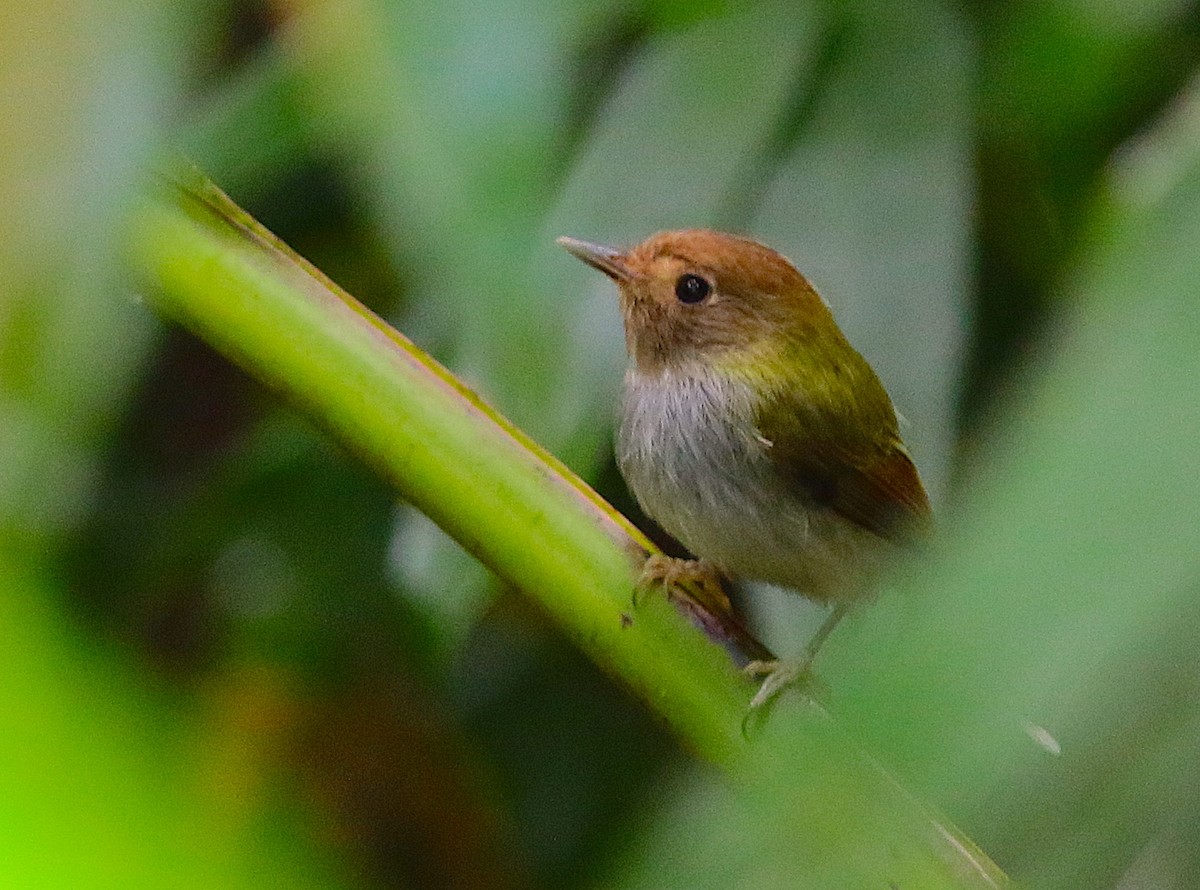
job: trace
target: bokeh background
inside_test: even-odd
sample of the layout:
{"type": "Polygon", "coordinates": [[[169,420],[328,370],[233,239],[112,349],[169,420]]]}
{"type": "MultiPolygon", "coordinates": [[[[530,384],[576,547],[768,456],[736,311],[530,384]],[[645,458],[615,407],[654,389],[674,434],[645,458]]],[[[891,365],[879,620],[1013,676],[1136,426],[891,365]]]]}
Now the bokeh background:
{"type": "MultiPolygon", "coordinates": [[[[1001,673],[1010,690],[1055,688],[1078,726],[1102,726],[1083,764],[1054,776],[1015,759],[976,795],[939,772],[936,732],[894,743],[893,761],[1005,866],[1065,886],[1197,887],[1196,800],[1194,651],[1195,536],[1196,344],[1198,195],[1200,7],[1180,0],[1059,0],[775,2],[471,2],[6,0],[0,17],[0,473],[0,868],[22,886],[299,886],[428,887],[699,886],[680,850],[698,813],[717,812],[713,779],[642,705],[580,655],[520,593],[505,588],[296,411],[192,336],[155,319],[121,262],[125,213],[160,159],[183,153],[283,239],[443,362],[624,509],[637,516],[611,460],[611,421],[625,355],[611,285],[554,247],[557,234],[629,244],[661,228],[703,225],[746,232],[780,249],[808,274],[890,389],[940,512],[1001,553],[962,546],[945,559],[998,598],[1008,583],[1070,591],[1048,622],[1107,641],[1075,660],[1066,630],[1030,646],[1076,676],[1104,675],[1140,716],[1114,721],[1112,687],[1061,686],[1053,670],[1001,673]],[[1110,574],[1105,554],[1129,571],[1112,592],[1158,622],[1135,635],[1125,612],[1092,610],[1110,574]],[[1151,750],[1171,754],[1129,778],[1129,798],[1108,799],[1098,776],[1151,750]],[[1058,440],[1042,419],[1064,417],[1100,387],[1113,398],[1058,440]],[[1112,841],[1099,873],[1078,870],[1079,837],[1112,841]],[[1022,500],[1006,479],[1078,479],[1022,500]],[[997,803],[1019,776],[1034,790],[997,803]],[[1118,671],[1103,658],[1131,650],[1118,671]]],[[[820,617],[797,599],[765,591],[742,604],[768,642],[786,650],[820,617]]],[[[893,738],[872,698],[849,670],[844,688],[867,738],[893,738]]],[[[712,825],[694,834],[735,848],[739,839],[712,825]]],[[[832,676],[857,652],[852,640],[832,653],[832,676]]]]}

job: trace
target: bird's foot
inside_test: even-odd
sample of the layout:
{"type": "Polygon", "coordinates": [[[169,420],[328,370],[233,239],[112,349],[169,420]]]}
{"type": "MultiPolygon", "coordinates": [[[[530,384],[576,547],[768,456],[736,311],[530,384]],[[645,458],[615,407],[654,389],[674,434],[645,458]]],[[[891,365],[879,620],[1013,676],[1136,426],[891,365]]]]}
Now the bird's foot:
{"type": "Polygon", "coordinates": [[[686,596],[708,611],[719,614],[728,614],[732,612],[732,605],[723,587],[721,574],[713,564],[706,560],[691,560],[656,554],[647,558],[637,583],[637,590],[642,591],[659,587],[665,590],[668,596],[686,596]]]}
{"type": "Polygon", "coordinates": [[[809,641],[801,655],[795,658],[764,661],[751,661],[742,671],[752,677],[764,677],[763,682],[750,704],[751,713],[772,701],[780,692],[789,687],[797,687],[811,698],[827,697],[828,689],[812,671],[812,664],[825,641],[849,611],[850,607],[848,603],[838,603],[832,610],[809,641]]]}
{"type": "Polygon", "coordinates": [[[784,689],[795,687],[810,698],[820,698],[827,690],[812,670],[813,654],[806,651],[801,657],[766,661],[753,661],[746,665],[743,671],[747,676],[764,678],[762,684],[750,703],[750,711],[753,712],[772,702],[784,689]]]}

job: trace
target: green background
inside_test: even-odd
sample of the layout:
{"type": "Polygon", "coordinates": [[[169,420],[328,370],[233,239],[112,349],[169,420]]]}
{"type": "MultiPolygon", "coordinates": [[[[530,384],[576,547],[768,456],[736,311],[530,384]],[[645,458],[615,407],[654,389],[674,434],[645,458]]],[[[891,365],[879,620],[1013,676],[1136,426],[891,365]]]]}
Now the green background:
{"type": "MultiPolygon", "coordinates": [[[[748,232],[782,250],[808,274],[890,389],[939,514],[940,545],[832,639],[820,662],[835,717],[916,794],[951,818],[1017,880],[1048,887],[1190,888],[1200,883],[1200,686],[1196,673],[1200,570],[1200,10],[1183,2],[538,3],[192,2],[8,2],[0,18],[0,412],[0,869],[17,886],[842,886],[839,863],[804,861],[796,837],[840,831],[836,800],[822,825],[761,824],[803,758],[786,761],[779,780],[737,789],[678,745],[652,713],[577,652],[528,599],[504,587],[300,414],[193,337],[154,318],[120,261],[128,209],[164,153],[185,153],[251,213],[445,364],[623,509],[634,509],[611,462],[611,421],[625,356],[611,286],[553,246],[557,234],[629,244],[662,227],[705,225],[748,232]]],[[[792,596],[743,590],[740,604],[773,646],[794,649],[820,614],[792,596]]]]}

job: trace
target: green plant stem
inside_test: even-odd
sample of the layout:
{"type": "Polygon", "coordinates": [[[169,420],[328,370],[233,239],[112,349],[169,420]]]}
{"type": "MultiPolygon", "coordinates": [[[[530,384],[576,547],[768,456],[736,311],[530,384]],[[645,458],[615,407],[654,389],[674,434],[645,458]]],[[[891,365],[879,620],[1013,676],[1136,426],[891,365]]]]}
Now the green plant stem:
{"type": "Polygon", "coordinates": [[[656,597],[645,597],[634,613],[631,582],[652,544],[575,475],[504,420],[420,350],[304,261],[201,177],[161,190],[141,207],[132,243],[134,265],[152,286],[146,292],[155,305],[295,402],[395,486],[396,490],[506,581],[534,596],[590,655],[634,688],[672,723],[702,757],[727,763],[742,745],[739,726],[750,686],[735,673],[722,649],[682,622],[656,597]]]}
{"type": "MultiPolygon", "coordinates": [[[[153,305],[283,393],[389,480],[399,492],[505,580],[537,600],[580,647],[649,704],[697,754],[742,776],[750,786],[775,774],[778,758],[793,746],[748,744],[742,725],[753,688],[722,647],[686,621],[660,597],[631,598],[636,572],[653,545],[577,477],[479,400],[445,370],[281,243],[199,174],[186,173],[149,193],[135,212],[128,256],[153,305]]],[[[853,860],[854,843],[880,843],[868,833],[889,825],[907,826],[888,842],[904,839],[904,855],[862,867],[864,880],[890,879],[897,887],[995,887],[1004,877],[980,852],[935,819],[839,730],[824,711],[812,703],[789,705],[788,733],[798,734],[807,764],[784,767],[796,789],[790,819],[827,803],[834,787],[840,809],[861,827],[841,836],[836,847],[853,860]],[[807,795],[805,783],[823,793],[807,795]]]]}

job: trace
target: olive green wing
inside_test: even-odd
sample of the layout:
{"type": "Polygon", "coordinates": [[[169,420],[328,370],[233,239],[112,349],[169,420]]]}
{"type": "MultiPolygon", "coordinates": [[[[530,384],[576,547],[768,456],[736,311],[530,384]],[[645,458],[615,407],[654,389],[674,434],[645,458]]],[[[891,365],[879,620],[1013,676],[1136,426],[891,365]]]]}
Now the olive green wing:
{"type": "Polygon", "coordinates": [[[932,530],[932,510],[918,471],[899,437],[894,409],[879,381],[863,362],[866,374],[854,387],[783,389],[768,399],[759,412],[757,423],[770,459],[787,484],[804,498],[826,507],[869,530],[901,545],[915,542],[932,530]],[[821,398],[822,392],[857,392],[853,399],[821,398]]]}

